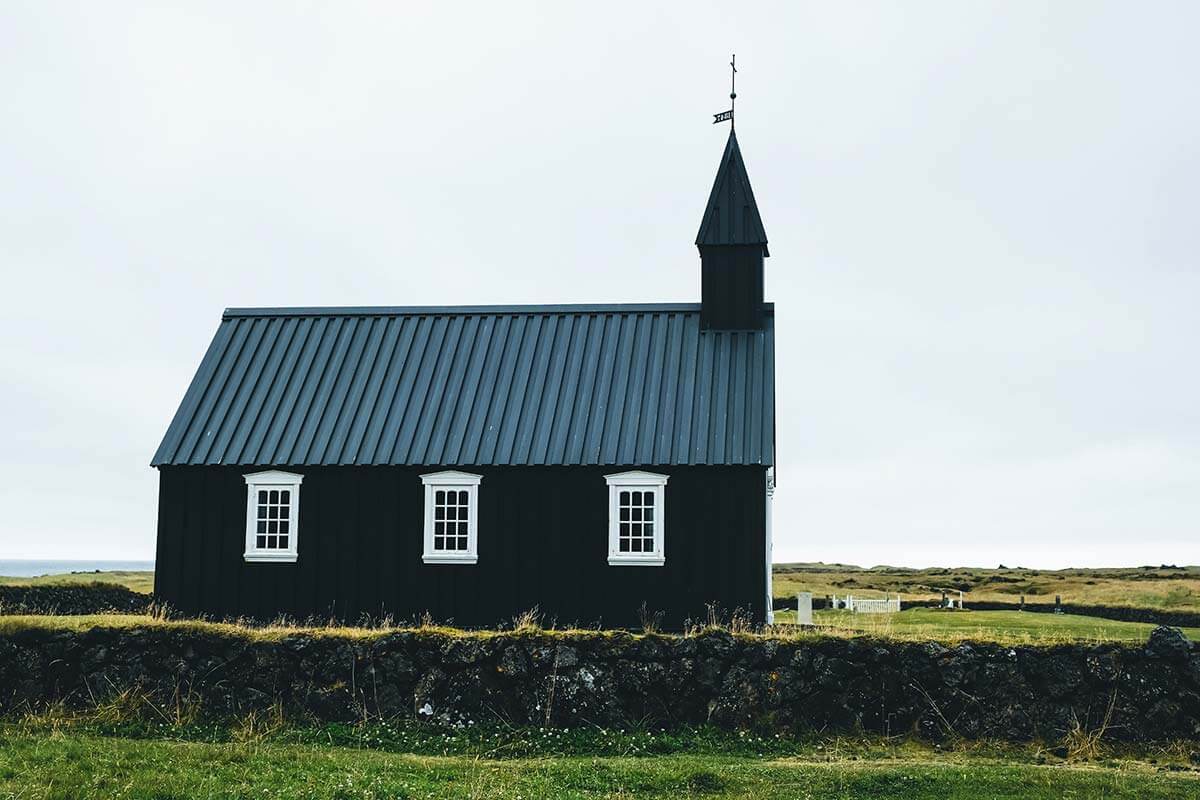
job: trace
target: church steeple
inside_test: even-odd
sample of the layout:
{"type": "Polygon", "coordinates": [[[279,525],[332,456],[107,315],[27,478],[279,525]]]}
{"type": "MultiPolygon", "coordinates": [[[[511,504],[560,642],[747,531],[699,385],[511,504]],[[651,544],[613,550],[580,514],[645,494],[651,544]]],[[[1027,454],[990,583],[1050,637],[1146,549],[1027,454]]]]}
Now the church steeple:
{"type": "Polygon", "coordinates": [[[702,262],[702,299],[701,326],[712,329],[761,329],[763,320],[763,259],[769,256],[767,236],[759,213],[735,133],[731,129],[696,239],[702,262]]]}
{"type": "Polygon", "coordinates": [[[716,245],[760,245],[764,256],[769,256],[767,249],[767,239],[735,133],[731,129],[695,242],[697,246],[716,245]]]}

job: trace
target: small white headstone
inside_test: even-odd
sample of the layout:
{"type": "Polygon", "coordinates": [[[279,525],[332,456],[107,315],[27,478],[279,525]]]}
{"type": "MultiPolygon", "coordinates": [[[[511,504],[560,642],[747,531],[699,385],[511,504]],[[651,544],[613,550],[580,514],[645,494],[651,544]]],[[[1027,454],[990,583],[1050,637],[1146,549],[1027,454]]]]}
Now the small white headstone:
{"type": "Polygon", "coordinates": [[[797,624],[804,625],[813,625],[812,610],[812,598],[813,596],[811,592],[799,592],[798,597],[797,616],[796,620],[797,624]]]}

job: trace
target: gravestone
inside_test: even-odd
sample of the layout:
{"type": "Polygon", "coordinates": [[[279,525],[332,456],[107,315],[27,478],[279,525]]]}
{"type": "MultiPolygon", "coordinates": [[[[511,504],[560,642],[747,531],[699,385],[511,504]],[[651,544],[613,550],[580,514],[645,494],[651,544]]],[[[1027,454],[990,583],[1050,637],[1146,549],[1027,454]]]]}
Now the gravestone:
{"type": "Polygon", "coordinates": [[[812,592],[799,592],[798,597],[796,623],[800,625],[813,625],[812,592]]]}

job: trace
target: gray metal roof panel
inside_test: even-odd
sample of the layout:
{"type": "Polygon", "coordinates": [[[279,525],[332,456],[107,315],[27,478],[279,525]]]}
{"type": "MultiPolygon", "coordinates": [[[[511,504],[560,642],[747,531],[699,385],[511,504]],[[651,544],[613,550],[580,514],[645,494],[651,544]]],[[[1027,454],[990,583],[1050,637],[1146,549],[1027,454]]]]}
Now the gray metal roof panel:
{"type": "Polygon", "coordinates": [[[228,309],[152,462],[154,466],[200,464],[279,465],[535,465],[772,464],[774,459],[773,314],[762,331],[707,331],[700,328],[698,304],[639,305],[228,309]]]}

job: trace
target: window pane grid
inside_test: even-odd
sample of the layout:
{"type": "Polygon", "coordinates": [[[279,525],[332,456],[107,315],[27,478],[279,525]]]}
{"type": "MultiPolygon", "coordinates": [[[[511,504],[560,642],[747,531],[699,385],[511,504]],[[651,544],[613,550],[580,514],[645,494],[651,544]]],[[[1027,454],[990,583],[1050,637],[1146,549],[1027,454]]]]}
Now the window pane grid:
{"type": "Polygon", "coordinates": [[[448,487],[434,490],[433,512],[434,516],[433,529],[433,551],[438,552],[468,552],[468,532],[470,521],[470,494],[467,488],[448,487]]]}
{"type": "Polygon", "coordinates": [[[617,504],[618,516],[618,552],[623,553],[631,553],[635,554],[655,552],[655,517],[656,489],[623,489],[618,492],[617,504]]]}
{"type": "Polygon", "coordinates": [[[292,489],[279,489],[259,488],[256,492],[256,520],[255,549],[288,551],[291,538],[291,529],[292,489]]]}

